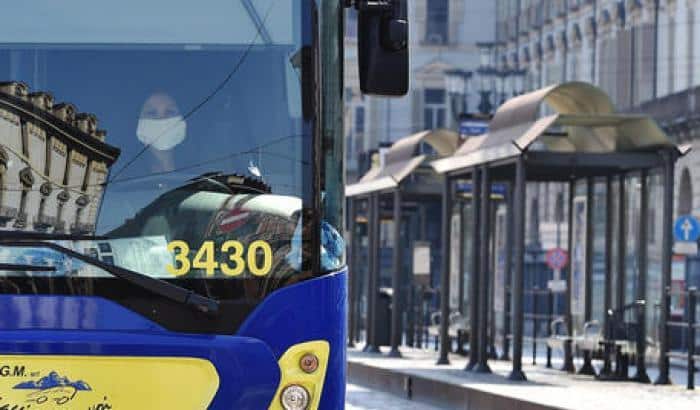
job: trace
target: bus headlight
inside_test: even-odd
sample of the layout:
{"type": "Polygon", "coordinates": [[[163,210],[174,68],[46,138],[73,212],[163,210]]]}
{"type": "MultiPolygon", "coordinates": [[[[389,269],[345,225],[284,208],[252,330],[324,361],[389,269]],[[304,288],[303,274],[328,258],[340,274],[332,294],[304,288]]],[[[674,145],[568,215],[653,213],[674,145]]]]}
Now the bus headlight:
{"type": "Polygon", "coordinates": [[[282,407],[286,410],[306,410],[309,403],[310,396],[307,390],[301,386],[297,385],[289,385],[283,389],[281,396],[282,407]]]}
{"type": "Polygon", "coordinates": [[[278,360],[280,372],[280,379],[278,388],[268,410],[318,410],[320,404],[330,353],[330,346],[328,342],[323,340],[315,340],[290,346],[287,350],[278,360]]]}

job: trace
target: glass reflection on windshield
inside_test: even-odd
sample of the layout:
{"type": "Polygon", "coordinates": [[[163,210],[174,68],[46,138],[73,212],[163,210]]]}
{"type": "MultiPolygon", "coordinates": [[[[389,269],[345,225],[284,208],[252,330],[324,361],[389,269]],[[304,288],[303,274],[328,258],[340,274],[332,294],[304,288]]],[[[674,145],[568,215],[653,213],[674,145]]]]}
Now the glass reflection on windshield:
{"type": "MultiPolygon", "coordinates": [[[[5,80],[0,96],[0,165],[5,171],[0,179],[0,230],[19,230],[50,233],[106,235],[106,239],[60,243],[106,262],[157,277],[253,277],[257,272],[285,276],[301,270],[305,256],[300,252],[302,190],[310,171],[304,151],[312,146],[301,115],[301,63],[296,59],[302,46],[299,28],[301,2],[252,1],[258,20],[248,10],[235,16],[257,21],[250,30],[224,36],[227,25],[211,31],[210,38],[228,38],[227,42],[180,43],[154,35],[153,42],[117,42],[107,30],[83,37],[89,42],[78,44],[51,25],[27,41],[0,45],[0,81],[5,80]],[[235,263],[246,265],[238,275],[235,263]]],[[[101,276],[95,269],[50,251],[23,248],[11,249],[0,247],[1,260],[55,266],[57,271],[38,274],[101,276]]],[[[332,227],[324,227],[324,268],[339,268],[342,239],[332,227]]],[[[84,30],[76,20],[68,18],[66,31],[84,30]]]]}

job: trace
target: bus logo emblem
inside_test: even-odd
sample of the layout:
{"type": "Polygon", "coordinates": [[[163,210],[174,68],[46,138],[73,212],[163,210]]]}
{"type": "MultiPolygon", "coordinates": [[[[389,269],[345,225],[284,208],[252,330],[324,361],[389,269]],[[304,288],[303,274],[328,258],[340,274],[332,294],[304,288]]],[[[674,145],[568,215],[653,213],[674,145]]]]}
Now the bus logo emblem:
{"type": "Polygon", "coordinates": [[[72,400],[79,391],[92,391],[91,387],[85,382],[81,380],[71,381],[67,377],[61,376],[56,371],[52,371],[47,375],[35,381],[33,380],[22,382],[14,386],[13,389],[20,390],[30,390],[26,397],[26,401],[40,405],[52,402],[57,405],[62,405],[72,400]]]}

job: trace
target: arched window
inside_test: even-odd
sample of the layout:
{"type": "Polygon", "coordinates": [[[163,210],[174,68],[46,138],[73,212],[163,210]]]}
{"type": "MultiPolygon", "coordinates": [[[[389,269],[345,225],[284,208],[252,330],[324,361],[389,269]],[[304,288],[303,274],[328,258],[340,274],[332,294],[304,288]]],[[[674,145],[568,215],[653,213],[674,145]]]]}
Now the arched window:
{"type": "Polygon", "coordinates": [[[693,207],[693,192],[691,176],[688,168],[684,168],[681,174],[679,189],[678,211],[678,215],[687,215],[692,213],[693,207]]]}

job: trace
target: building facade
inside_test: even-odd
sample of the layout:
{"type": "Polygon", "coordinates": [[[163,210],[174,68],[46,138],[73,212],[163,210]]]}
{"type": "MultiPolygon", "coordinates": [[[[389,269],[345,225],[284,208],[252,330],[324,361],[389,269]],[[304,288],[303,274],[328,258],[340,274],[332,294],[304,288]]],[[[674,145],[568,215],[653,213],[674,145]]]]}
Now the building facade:
{"type": "MultiPolygon", "coordinates": [[[[500,44],[496,52],[499,67],[506,70],[517,68],[526,70],[525,88],[530,90],[565,81],[585,81],[598,85],[608,93],[619,110],[645,112],[654,115],[668,133],[677,140],[697,146],[697,125],[694,121],[695,95],[700,84],[700,21],[695,10],[698,4],[695,0],[499,0],[497,6],[496,39],[500,44]]],[[[700,162],[696,152],[680,160],[678,165],[676,203],[680,213],[700,212],[700,196],[691,188],[700,182],[700,162]]],[[[544,207],[539,218],[546,224],[555,212],[544,207]]],[[[552,198],[545,198],[546,203],[556,203],[552,198]]]]}
{"type": "MultiPolygon", "coordinates": [[[[700,117],[697,113],[697,99],[700,95],[700,20],[697,11],[698,1],[689,0],[498,0],[496,23],[496,59],[499,70],[525,69],[524,89],[531,90],[566,81],[583,81],[595,84],[608,93],[619,111],[638,112],[652,115],[675,142],[690,144],[694,149],[677,163],[675,173],[675,216],[690,214],[700,217],[700,196],[697,187],[700,181],[700,117]]],[[[613,274],[634,278],[638,273],[636,261],[638,231],[641,224],[648,223],[649,243],[649,280],[645,291],[654,301],[659,295],[659,262],[661,255],[661,215],[660,174],[650,173],[650,216],[648,221],[639,221],[639,173],[625,176],[625,221],[623,236],[616,228],[613,234],[616,241],[624,237],[627,243],[625,272],[613,274]]],[[[554,241],[569,220],[563,211],[569,188],[563,184],[535,184],[529,191],[528,203],[532,234],[529,238],[544,250],[563,245],[554,241]]],[[[605,217],[605,181],[595,181],[594,217],[601,227],[605,217]]],[[[674,266],[673,280],[680,285],[687,283],[689,277],[683,256],[676,256],[677,270],[674,266]]],[[[595,227],[594,248],[602,256],[605,232],[595,227]]],[[[602,261],[595,260],[593,287],[602,286],[602,261]]],[[[614,207],[619,207],[619,178],[613,183],[614,207]]],[[[625,289],[625,300],[640,296],[637,289],[625,289]]],[[[579,197],[585,194],[585,182],[575,187],[575,195],[579,197]]],[[[511,84],[505,84],[507,90],[512,93],[511,84]]]]}

